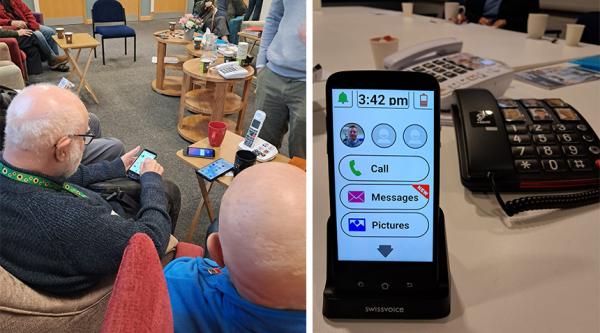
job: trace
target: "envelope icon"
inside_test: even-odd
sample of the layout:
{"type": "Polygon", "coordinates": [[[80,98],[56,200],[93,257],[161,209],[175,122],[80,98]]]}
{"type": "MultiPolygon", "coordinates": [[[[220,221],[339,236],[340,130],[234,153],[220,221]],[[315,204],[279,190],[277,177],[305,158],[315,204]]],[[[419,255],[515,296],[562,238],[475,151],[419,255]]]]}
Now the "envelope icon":
{"type": "Polygon", "coordinates": [[[364,203],[365,201],[365,195],[364,191],[348,191],[348,202],[351,203],[364,203]]]}

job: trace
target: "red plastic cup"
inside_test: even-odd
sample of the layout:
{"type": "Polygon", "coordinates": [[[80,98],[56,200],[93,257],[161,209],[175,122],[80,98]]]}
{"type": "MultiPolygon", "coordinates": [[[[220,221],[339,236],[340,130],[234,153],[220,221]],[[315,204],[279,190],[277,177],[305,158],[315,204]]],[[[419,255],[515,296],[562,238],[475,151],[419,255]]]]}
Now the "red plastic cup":
{"type": "Polygon", "coordinates": [[[219,147],[222,143],[226,133],[227,129],[227,125],[225,122],[217,121],[210,121],[208,125],[208,134],[209,144],[213,147],[219,147]]]}

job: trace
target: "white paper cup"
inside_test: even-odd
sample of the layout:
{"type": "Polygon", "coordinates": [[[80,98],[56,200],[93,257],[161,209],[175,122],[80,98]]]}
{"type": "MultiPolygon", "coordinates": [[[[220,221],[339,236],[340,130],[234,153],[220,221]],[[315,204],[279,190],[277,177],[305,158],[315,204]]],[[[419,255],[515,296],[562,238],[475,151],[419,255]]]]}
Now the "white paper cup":
{"type": "Polygon", "coordinates": [[[566,39],[566,45],[571,46],[578,46],[582,36],[585,26],[580,24],[567,24],[566,36],[565,41],[566,39]]]}
{"type": "Polygon", "coordinates": [[[375,66],[376,69],[384,69],[384,58],[398,51],[399,39],[395,37],[389,36],[383,37],[375,37],[370,39],[370,42],[372,50],[375,66]]]}
{"type": "Polygon", "coordinates": [[[549,15],[547,14],[531,13],[528,18],[527,27],[527,37],[534,39],[541,39],[545,32],[549,15]]]}
{"type": "Polygon", "coordinates": [[[60,39],[63,39],[64,37],[64,28],[60,28],[60,27],[55,29],[57,33],[57,37],[60,39]]]}
{"type": "Polygon", "coordinates": [[[459,9],[462,8],[464,13],[465,11],[465,6],[460,5],[458,2],[446,2],[444,5],[444,16],[446,20],[455,20],[459,12],[459,9]]]}
{"type": "Polygon", "coordinates": [[[413,11],[414,5],[412,2],[403,2],[402,5],[402,12],[404,16],[411,16],[413,15],[413,11]]]}

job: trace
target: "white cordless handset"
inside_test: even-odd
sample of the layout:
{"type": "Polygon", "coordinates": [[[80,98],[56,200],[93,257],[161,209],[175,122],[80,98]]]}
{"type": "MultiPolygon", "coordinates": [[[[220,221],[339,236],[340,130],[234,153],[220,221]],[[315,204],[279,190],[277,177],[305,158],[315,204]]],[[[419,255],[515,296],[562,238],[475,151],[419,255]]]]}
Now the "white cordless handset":
{"type": "Polygon", "coordinates": [[[266,118],[266,113],[260,110],[257,110],[244,139],[239,145],[240,149],[253,151],[257,156],[257,160],[260,162],[265,162],[275,158],[278,152],[277,148],[268,142],[258,137],[258,136],[266,118]]]}

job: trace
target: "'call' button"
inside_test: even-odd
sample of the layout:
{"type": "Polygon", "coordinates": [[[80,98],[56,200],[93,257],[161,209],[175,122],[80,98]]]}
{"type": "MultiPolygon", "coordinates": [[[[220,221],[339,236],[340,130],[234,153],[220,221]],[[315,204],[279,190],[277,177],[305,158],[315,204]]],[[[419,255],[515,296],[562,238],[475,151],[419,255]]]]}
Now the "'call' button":
{"type": "Polygon", "coordinates": [[[338,166],[340,174],[346,179],[352,181],[375,181],[398,182],[417,182],[426,178],[429,173],[430,169],[428,162],[423,158],[419,156],[381,155],[346,155],[340,162],[338,166]]]}

